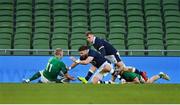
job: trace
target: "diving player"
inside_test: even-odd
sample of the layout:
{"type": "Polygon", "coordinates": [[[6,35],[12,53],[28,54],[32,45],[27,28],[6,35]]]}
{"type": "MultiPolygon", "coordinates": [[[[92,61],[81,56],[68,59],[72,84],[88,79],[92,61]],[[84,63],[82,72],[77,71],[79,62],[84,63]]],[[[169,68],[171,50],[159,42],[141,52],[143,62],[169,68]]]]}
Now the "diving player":
{"type": "MultiPolygon", "coordinates": [[[[155,75],[150,78],[149,78],[146,80],[145,81],[143,77],[142,79],[142,76],[136,73],[127,71],[121,71],[117,73],[116,74],[116,75],[120,75],[121,77],[122,82],[121,80],[121,82],[122,84],[127,83],[139,84],[140,83],[153,83],[157,80],[161,78],[166,80],[170,80],[170,77],[166,74],[162,72],[158,73],[160,74],[155,75]]],[[[128,68],[136,69],[137,68],[131,67],[128,68]]]]}
{"type": "MultiPolygon", "coordinates": [[[[111,66],[110,62],[106,59],[100,54],[97,52],[93,50],[88,48],[88,46],[81,46],[78,50],[80,54],[80,59],[76,59],[73,57],[71,57],[71,59],[74,63],[72,64],[70,68],[72,69],[73,68],[77,65],[79,64],[86,65],[90,63],[93,65],[94,69],[98,69],[98,70],[94,76],[92,80],[93,85],[94,84],[96,84],[101,80],[102,80],[104,76],[105,76],[109,73],[113,73],[114,71],[111,66]]],[[[89,81],[85,80],[87,81],[83,81],[81,82],[86,83],[89,81]]],[[[89,76],[91,77],[93,74],[92,72],[89,76]]]]}

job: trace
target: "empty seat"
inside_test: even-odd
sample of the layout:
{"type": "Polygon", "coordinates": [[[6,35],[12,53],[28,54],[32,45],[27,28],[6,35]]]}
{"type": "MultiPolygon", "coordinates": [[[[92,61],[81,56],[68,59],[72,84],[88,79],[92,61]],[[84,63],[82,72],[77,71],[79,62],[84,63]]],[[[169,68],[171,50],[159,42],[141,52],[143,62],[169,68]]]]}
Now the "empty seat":
{"type": "Polygon", "coordinates": [[[147,4],[143,7],[145,7],[145,12],[155,10],[160,10],[161,9],[160,4],[147,4]]]}
{"type": "Polygon", "coordinates": [[[110,39],[109,42],[113,45],[126,45],[124,43],[124,39],[110,39]]]}
{"type": "Polygon", "coordinates": [[[166,33],[169,34],[180,34],[180,28],[176,27],[178,28],[174,27],[171,27],[173,28],[166,28],[166,33]]]}
{"type": "Polygon", "coordinates": [[[156,5],[160,5],[160,0],[144,0],[144,4],[147,5],[154,5],[152,4],[156,5]]]}
{"type": "Polygon", "coordinates": [[[128,52],[128,55],[132,55],[135,56],[133,55],[138,56],[144,56],[144,51],[141,50],[144,50],[144,45],[142,44],[134,44],[132,45],[128,45],[128,49],[130,50],[134,50],[136,51],[132,51],[128,52]],[[138,50],[139,50],[139,51],[138,52],[138,50]]]}
{"type": "Polygon", "coordinates": [[[111,27],[110,29],[110,33],[120,33],[125,34],[126,32],[124,27],[111,27]]]}
{"type": "Polygon", "coordinates": [[[128,33],[137,33],[144,34],[144,27],[131,27],[133,28],[128,28],[128,33]]]}
{"type": "Polygon", "coordinates": [[[71,40],[79,39],[84,40],[86,40],[86,38],[85,34],[81,33],[77,34],[72,34],[71,36],[71,40]]]}
{"type": "Polygon", "coordinates": [[[65,27],[55,27],[54,29],[54,33],[63,33],[68,34],[69,33],[69,29],[65,27]]]}
{"type": "Polygon", "coordinates": [[[161,39],[162,41],[163,37],[163,34],[155,33],[151,33],[147,34],[147,39],[161,39]]]}
{"type": "Polygon", "coordinates": [[[150,51],[148,53],[149,56],[163,56],[164,55],[164,52],[159,50],[164,50],[164,46],[162,44],[150,44],[150,45],[148,45],[148,50],[152,50],[152,51],[150,51]],[[155,50],[157,50],[156,52],[155,50]],[[154,51],[153,51],[154,50],[154,51]]]}
{"type": "Polygon", "coordinates": [[[167,46],[167,50],[172,50],[167,52],[167,56],[180,56],[180,53],[177,51],[171,51],[174,50],[180,50],[180,43],[178,44],[170,44],[167,46]]]}
{"type": "Polygon", "coordinates": [[[124,34],[120,33],[110,33],[108,36],[109,41],[111,39],[125,39],[124,36],[124,34]]]}
{"type": "Polygon", "coordinates": [[[162,22],[162,18],[159,16],[154,16],[150,15],[152,16],[147,16],[146,19],[147,22],[162,22]]]}
{"type": "Polygon", "coordinates": [[[179,1],[177,0],[163,0],[163,5],[172,4],[178,4],[179,1]]]}
{"type": "Polygon", "coordinates": [[[30,52],[25,49],[30,49],[30,45],[16,44],[14,45],[14,49],[17,49],[17,51],[15,51],[14,50],[13,55],[30,55],[30,52]],[[19,50],[20,48],[21,50],[20,52],[19,50]],[[21,51],[23,50],[24,50],[26,51],[21,51]]]}
{"type": "Polygon", "coordinates": [[[16,1],[18,6],[18,4],[30,4],[31,5],[32,4],[32,0],[18,0],[16,1]]]}
{"type": "MultiPolygon", "coordinates": [[[[49,40],[47,39],[34,39],[33,44],[33,49],[50,49],[49,42],[49,40]]],[[[33,52],[34,55],[49,55],[49,52],[45,51],[41,51],[43,52],[33,52]]]]}
{"type": "Polygon", "coordinates": [[[84,33],[89,29],[86,27],[80,27],[76,26],[78,27],[73,27],[72,30],[73,35],[74,34],[80,33],[84,33]]]}
{"type": "Polygon", "coordinates": [[[51,45],[54,50],[56,48],[69,49],[68,44],[68,40],[67,39],[57,38],[53,38],[52,41],[51,45]]]}
{"type": "Polygon", "coordinates": [[[129,39],[127,40],[136,39],[144,39],[144,34],[140,33],[128,33],[127,38],[129,39]]]}
{"type": "MultiPolygon", "coordinates": [[[[30,49],[31,47],[31,42],[29,37],[27,37],[29,36],[25,37],[26,34],[19,34],[15,36],[14,43],[14,49],[30,49]]],[[[16,51],[12,54],[17,55],[28,55],[31,53],[27,51],[16,51]]]]}
{"type": "MultiPolygon", "coordinates": [[[[11,38],[11,34],[5,33],[1,33],[0,38],[0,49],[11,49],[11,40],[12,42],[11,38]]],[[[10,52],[4,51],[0,51],[0,55],[9,55],[12,53],[10,52]]]]}
{"type": "Polygon", "coordinates": [[[72,42],[71,43],[70,46],[71,44],[71,49],[76,51],[71,52],[71,55],[79,55],[79,52],[76,50],[80,48],[79,47],[83,45],[87,45],[87,44],[86,40],[78,39],[74,39],[70,41],[72,42]]]}
{"type": "Polygon", "coordinates": [[[170,45],[180,45],[180,39],[166,39],[166,42],[167,46],[170,45]]]}
{"type": "Polygon", "coordinates": [[[180,34],[173,34],[175,33],[172,34],[168,33],[170,34],[166,34],[166,39],[172,40],[171,39],[173,40],[176,39],[180,39],[180,34]]]}
{"type": "Polygon", "coordinates": [[[151,27],[153,28],[147,28],[147,33],[150,34],[163,34],[163,29],[161,28],[157,28],[151,27]]]}
{"type": "Polygon", "coordinates": [[[105,4],[105,1],[103,0],[90,0],[89,3],[92,4],[105,4]]]}
{"type": "Polygon", "coordinates": [[[31,40],[31,34],[25,33],[17,33],[19,34],[15,34],[14,39],[14,40],[23,39],[31,40]]]}
{"type": "MultiPolygon", "coordinates": [[[[11,49],[11,45],[7,44],[0,44],[0,49],[11,49]]],[[[10,55],[11,53],[11,52],[4,50],[5,51],[0,51],[0,55],[10,55]]]]}
{"type": "Polygon", "coordinates": [[[147,41],[147,45],[152,45],[157,44],[160,45],[158,44],[163,45],[163,40],[161,39],[148,39],[147,41]]]}

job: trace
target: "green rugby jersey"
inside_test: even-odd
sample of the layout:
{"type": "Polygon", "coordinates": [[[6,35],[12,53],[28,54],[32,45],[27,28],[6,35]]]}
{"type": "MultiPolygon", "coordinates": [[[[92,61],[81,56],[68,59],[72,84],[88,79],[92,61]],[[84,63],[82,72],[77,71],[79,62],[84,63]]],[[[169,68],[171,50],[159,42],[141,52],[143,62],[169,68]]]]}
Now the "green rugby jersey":
{"type": "Polygon", "coordinates": [[[56,81],[57,77],[60,73],[63,74],[67,73],[66,65],[61,61],[59,61],[59,58],[55,57],[51,57],[53,58],[50,58],[46,67],[46,68],[43,72],[43,76],[47,78],[48,80],[52,81],[56,81]]]}
{"type": "Polygon", "coordinates": [[[141,77],[140,75],[133,72],[125,71],[124,71],[122,75],[121,75],[123,79],[124,79],[128,82],[132,82],[134,79],[134,78],[138,77],[139,81],[141,77]]]}

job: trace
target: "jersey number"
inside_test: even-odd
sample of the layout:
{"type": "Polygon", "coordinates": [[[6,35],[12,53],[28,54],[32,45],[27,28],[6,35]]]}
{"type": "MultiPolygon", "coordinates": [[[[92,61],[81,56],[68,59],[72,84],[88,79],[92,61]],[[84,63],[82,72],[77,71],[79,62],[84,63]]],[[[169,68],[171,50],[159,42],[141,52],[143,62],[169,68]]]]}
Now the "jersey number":
{"type": "Polygon", "coordinates": [[[52,67],[53,65],[49,63],[48,62],[46,69],[47,71],[51,72],[52,67]]]}

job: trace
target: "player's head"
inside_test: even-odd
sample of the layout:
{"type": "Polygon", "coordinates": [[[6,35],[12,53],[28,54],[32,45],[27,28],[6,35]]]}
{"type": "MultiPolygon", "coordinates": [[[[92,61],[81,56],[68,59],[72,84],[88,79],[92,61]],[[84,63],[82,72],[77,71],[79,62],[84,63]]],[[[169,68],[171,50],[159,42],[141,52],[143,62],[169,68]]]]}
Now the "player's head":
{"type": "Polygon", "coordinates": [[[93,43],[94,36],[92,32],[90,31],[88,31],[84,34],[86,34],[87,40],[89,43],[93,43]]]}
{"type": "Polygon", "coordinates": [[[63,55],[63,50],[60,48],[56,48],[54,52],[54,55],[59,58],[61,58],[63,55]]]}
{"type": "Polygon", "coordinates": [[[89,47],[85,45],[82,45],[84,46],[79,47],[78,51],[79,51],[80,56],[85,57],[89,56],[88,55],[89,47]]]}

